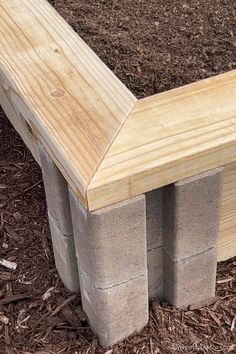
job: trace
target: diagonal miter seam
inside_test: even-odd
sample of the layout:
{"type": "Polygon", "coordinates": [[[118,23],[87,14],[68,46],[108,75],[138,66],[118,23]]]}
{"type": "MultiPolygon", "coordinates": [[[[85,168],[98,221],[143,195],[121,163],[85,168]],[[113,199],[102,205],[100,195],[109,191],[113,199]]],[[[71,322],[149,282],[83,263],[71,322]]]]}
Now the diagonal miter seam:
{"type": "MultiPolygon", "coordinates": [[[[142,193],[139,190],[139,194],[135,194],[124,192],[122,198],[112,198],[112,192],[114,197],[114,195],[118,195],[114,189],[114,185],[117,185],[121,181],[123,177],[119,178],[119,175],[117,178],[103,184],[98,182],[99,180],[96,181],[96,177],[99,176],[99,172],[102,170],[100,166],[89,185],[87,189],[87,193],[86,197],[88,202],[88,210],[95,210],[104,206],[104,207],[142,193]],[[100,198],[101,196],[104,200],[100,203],[95,202],[96,194],[99,196],[100,190],[101,192],[100,198]],[[109,189],[108,186],[111,186],[111,199],[109,200],[105,197],[105,193],[108,193],[109,189]],[[92,193],[92,199],[90,198],[92,193]],[[92,203],[92,207],[91,207],[90,203],[92,203]]],[[[197,92],[202,92],[206,91],[207,86],[208,90],[214,88],[215,84],[222,86],[222,85],[227,89],[230,84],[234,83],[235,79],[236,69],[223,74],[202,80],[168,91],[151,96],[140,99],[136,102],[126,122],[127,122],[134,111],[136,107],[138,107],[147,101],[151,99],[151,104],[149,108],[152,111],[152,106],[153,98],[157,97],[158,98],[168,93],[186,91],[186,89],[193,89],[193,92],[189,91],[192,96],[195,92],[195,88],[197,88],[197,92]],[[205,82],[205,86],[200,86],[205,82]],[[224,80],[226,76],[227,80],[224,80]]],[[[210,149],[208,147],[208,151],[212,150],[214,152],[221,147],[224,146],[230,150],[233,145],[234,140],[231,137],[232,133],[230,136],[231,140],[224,142],[218,142],[218,144],[210,149]]],[[[213,169],[232,162],[235,161],[231,155],[226,159],[222,163],[222,159],[218,159],[218,163],[212,163],[208,170],[213,169]]],[[[143,170],[132,174],[127,173],[125,179],[126,179],[125,186],[129,192],[132,190],[132,184],[126,181],[131,177],[144,173],[146,170],[146,166],[144,166],[143,170]]],[[[192,176],[206,171],[206,169],[195,169],[194,175],[186,171],[184,176],[181,176],[181,179],[188,178],[192,176]]],[[[199,151],[195,152],[195,156],[192,152],[190,156],[196,159],[201,158],[201,154],[205,153],[207,148],[203,148],[199,151]]],[[[118,135],[110,147],[107,156],[114,146],[116,141],[118,141],[118,135]]],[[[118,134],[119,135],[123,133],[121,132],[125,132],[125,128],[124,123],[118,134]]],[[[165,183],[164,185],[175,182],[178,180],[169,179],[168,183],[165,183]]],[[[158,184],[153,188],[159,188],[163,186],[163,184],[158,184]]],[[[232,119],[235,119],[233,114],[230,121],[232,125],[233,123],[232,119]]],[[[229,116],[225,119],[229,122],[229,116]]],[[[224,121],[224,114],[222,113],[223,116],[222,121],[224,121]]],[[[203,123],[199,128],[204,127],[203,123]]],[[[149,171],[153,169],[148,167],[149,171]]],[[[187,157],[190,155],[189,150],[187,157]]],[[[186,155],[182,157],[186,159],[186,155]]],[[[108,176],[112,177],[112,173],[108,176]]],[[[156,110],[154,109],[154,115],[156,110]]],[[[218,110],[216,114],[219,114],[218,110]]],[[[148,191],[152,189],[147,189],[148,191]]],[[[175,160],[171,161],[174,162],[175,160]]]]}
{"type": "Polygon", "coordinates": [[[116,140],[116,139],[122,130],[124,126],[131,114],[135,109],[138,103],[141,101],[145,100],[145,98],[139,99],[138,99],[133,95],[135,99],[134,103],[130,109],[125,120],[123,122],[112,140],[110,145],[109,145],[102,158],[100,162],[96,167],[96,169],[94,173],[88,183],[86,190],[86,202],[87,206],[86,207],[89,211],[88,194],[89,186],[92,184],[93,180],[96,176],[96,174],[100,167],[103,161],[113,146],[116,140]]]}
{"type": "MultiPolygon", "coordinates": [[[[94,53],[91,60],[89,60],[92,66],[92,72],[90,76],[92,76],[97,88],[97,85],[102,88],[102,95],[99,94],[99,90],[97,90],[96,95],[98,103],[103,101],[103,95],[111,98],[106,100],[105,105],[107,105],[106,113],[105,115],[108,123],[110,119],[110,114],[112,114],[112,109],[116,109],[118,106],[118,111],[116,112],[118,116],[118,124],[110,130],[113,130],[107,141],[108,146],[105,146],[105,150],[101,155],[100,153],[96,162],[95,160],[95,166],[92,166],[87,175],[80,182],[80,178],[77,179],[76,177],[78,173],[78,167],[74,168],[73,164],[68,161],[69,159],[67,151],[64,149],[60,149],[60,144],[56,143],[54,147],[52,139],[50,136],[50,146],[47,142],[45,138],[45,131],[41,125],[35,124],[36,119],[31,122],[31,119],[25,119],[36,138],[43,142],[44,146],[69,184],[84,204],[85,206],[87,203],[87,189],[90,182],[97,170],[97,169],[105,157],[110,144],[112,143],[116,136],[119,132],[119,130],[127,118],[130,111],[135,103],[137,99],[129,89],[118,79],[114,73],[111,76],[112,71],[105,65],[85,42],[80,38],[80,42],[77,42],[77,37],[79,37],[70,27],[66,21],[62,19],[62,18],[54,8],[53,12],[53,7],[45,0],[39,0],[39,8],[34,7],[33,3],[34,2],[30,0],[28,4],[32,4],[32,10],[29,6],[29,18],[34,22],[35,18],[40,24],[40,25],[48,27],[49,22],[47,22],[51,17],[47,16],[43,22],[38,21],[43,12],[41,12],[43,5],[48,6],[49,14],[52,12],[57,16],[60,21],[62,21],[66,27],[66,31],[70,31],[72,38],[72,43],[76,45],[77,51],[79,47],[79,49],[83,51],[85,50],[85,53],[90,59],[91,53],[94,53]],[[109,86],[102,84],[101,86],[99,83],[101,76],[96,74],[94,78],[93,75],[97,70],[98,58],[103,65],[103,68],[107,68],[102,76],[102,79],[104,75],[104,79],[108,78],[108,82],[116,81],[115,91],[109,90],[109,86]],[[121,97],[123,99],[120,101],[117,93],[121,88],[123,93],[121,97]],[[63,159],[60,158],[64,156],[67,161],[65,167],[63,163],[63,159]],[[83,41],[86,48],[81,47],[83,41]],[[111,104],[111,109],[109,109],[109,104],[111,104]],[[57,148],[55,149],[56,144],[57,148]],[[69,175],[67,172],[68,169],[69,175]]],[[[64,42],[66,43],[64,39],[64,31],[62,36],[58,42],[58,32],[53,27],[52,32],[53,46],[57,41],[64,51],[64,42]]],[[[77,61],[77,57],[74,52],[69,45],[65,45],[66,53],[69,52],[69,58],[72,53],[71,62],[74,66],[77,61]]],[[[28,99],[32,96],[29,96],[27,90],[26,95],[23,95],[22,100],[26,105],[27,108],[31,106],[32,102],[28,99]]],[[[84,63],[80,62],[83,63],[78,66],[79,70],[76,70],[83,79],[84,75],[83,67],[84,63]]],[[[9,18],[11,22],[15,17],[15,15],[20,16],[17,12],[17,15],[14,11],[10,13],[9,18]]],[[[96,100],[93,107],[93,114],[96,119],[96,100]]],[[[42,113],[35,110],[30,109],[30,114],[32,110],[34,114],[42,113]]],[[[44,43],[39,42],[38,43],[36,39],[35,45],[44,45],[44,43]]],[[[21,23],[23,26],[23,31],[26,23],[24,21],[21,23]]],[[[28,0],[24,1],[24,3],[27,8],[28,0]]],[[[28,40],[28,32],[26,32],[25,36],[28,40]]],[[[19,87],[17,86],[16,94],[18,92],[19,87]]],[[[15,82],[15,80],[11,80],[11,84],[15,82]]],[[[8,9],[12,9],[11,5],[8,9]]],[[[52,42],[48,41],[48,45],[52,42]]],[[[74,85],[72,88],[72,92],[74,92],[73,89],[74,85]]],[[[20,90],[19,91],[21,93],[24,91],[20,90]]],[[[15,26],[15,22],[19,21],[13,21],[15,26]]],[[[14,4],[15,0],[12,0],[14,4]]],[[[85,130],[89,127],[85,127],[85,130]]],[[[50,32],[47,30],[48,34],[50,32]]],[[[49,63],[51,63],[50,58],[49,63]]],[[[21,26],[18,27],[21,29],[21,26]]],[[[70,84],[68,87],[70,88],[70,84]]],[[[33,103],[35,102],[33,99],[33,103]]],[[[102,110],[100,113],[102,114],[102,110]]],[[[28,22],[28,16],[27,19],[28,22]]]]}
{"type": "Polygon", "coordinates": [[[86,201],[86,209],[89,210],[89,207],[87,195],[88,189],[96,174],[107,154],[110,150],[117,137],[125,124],[134,108],[139,100],[133,95],[131,91],[130,92],[134,99],[134,102],[127,113],[126,117],[123,121],[121,125],[114,136],[109,145],[102,156],[94,171],[86,187],[85,197],[86,201]]]}
{"type": "MultiPolygon", "coordinates": [[[[110,142],[106,149],[102,155],[100,161],[94,169],[93,173],[91,173],[91,176],[86,185],[84,185],[84,191],[82,192],[83,187],[81,184],[81,189],[75,185],[72,179],[68,184],[72,186],[70,187],[75,190],[84,206],[88,209],[87,191],[90,184],[97,171],[107,154],[110,149],[123,126],[126,122],[129,116],[132,111],[138,100],[130,90],[126,86],[127,98],[129,95],[132,101],[129,108],[125,114],[122,122],[110,142]],[[82,199],[81,199],[82,195],[84,197],[84,201],[86,204],[85,206],[82,199]]],[[[57,166],[66,179],[68,179],[69,174],[66,174],[62,165],[56,154],[48,143],[39,127],[36,127],[35,123],[33,123],[33,120],[28,117],[28,112],[31,116],[31,109],[28,107],[31,107],[31,102],[29,101],[25,102],[25,97],[24,99],[20,96],[24,103],[24,107],[28,109],[24,113],[24,116],[20,111],[19,113],[23,115],[25,120],[31,128],[31,134],[33,134],[36,139],[41,141],[47,151],[50,155],[57,166]]],[[[13,91],[13,86],[14,80],[11,80],[11,87],[13,91]]],[[[15,88],[14,92],[18,95],[17,88],[15,88]]],[[[14,102],[12,100],[11,105],[14,106],[14,102]]],[[[44,129],[44,134],[46,131],[44,129]]]]}

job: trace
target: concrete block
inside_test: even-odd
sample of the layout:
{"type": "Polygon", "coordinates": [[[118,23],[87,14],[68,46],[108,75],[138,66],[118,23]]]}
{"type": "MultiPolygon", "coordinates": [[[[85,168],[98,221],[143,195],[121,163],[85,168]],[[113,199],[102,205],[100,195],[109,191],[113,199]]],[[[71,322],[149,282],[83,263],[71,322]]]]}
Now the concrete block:
{"type": "Polygon", "coordinates": [[[147,242],[147,247],[148,251],[155,248],[162,246],[163,228],[163,188],[160,188],[147,193],[146,194],[146,220],[147,242]]]}
{"type": "Polygon", "coordinates": [[[63,235],[72,235],[73,231],[70,206],[68,189],[68,185],[63,176],[41,143],[38,143],[39,149],[40,157],[45,189],[47,202],[48,213],[56,223],[63,235]]]}
{"type": "Polygon", "coordinates": [[[93,331],[99,338],[99,342],[102,346],[107,347],[112,345],[127,337],[137,331],[139,331],[148,323],[148,307],[147,284],[147,277],[143,275],[107,289],[103,289],[95,288],[84,274],[80,274],[81,286],[81,292],[83,308],[89,319],[89,323],[93,331]]]}
{"type": "Polygon", "coordinates": [[[164,299],[163,298],[163,251],[162,247],[158,247],[158,248],[151,249],[151,250],[147,252],[148,275],[148,287],[149,297],[152,298],[157,298],[160,300],[164,299]]]}
{"type": "Polygon", "coordinates": [[[220,211],[222,189],[223,169],[218,168],[211,171],[189,178],[166,187],[164,191],[164,226],[163,247],[173,260],[180,260],[202,252],[216,246],[219,231],[220,211]]]}
{"type": "Polygon", "coordinates": [[[49,215],[49,221],[52,239],[53,248],[56,267],[63,283],[70,291],[75,292],[79,290],[79,280],[77,264],[75,250],[74,240],[73,236],[64,236],[59,229],[57,225],[49,215]]]}
{"type": "Polygon", "coordinates": [[[172,305],[178,308],[187,306],[194,303],[205,300],[214,296],[215,294],[216,267],[217,261],[217,248],[212,248],[208,250],[179,261],[173,260],[164,250],[164,294],[165,300],[169,302],[172,305]]]}
{"type": "Polygon", "coordinates": [[[74,224],[75,240],[76,252],[80,271],[88,275],[92,284],[97,287],[102,288],[107,288],[127,281],[132,278],[142,275],[147,272],[146,237],[146,231],[145,196],[142,195],[114,205],[92,212],[88,212],[83,206],[73,191],[70,190],[70,194],[73,224],[74,224]]]}
{"type": "Polygon", "coordinates": [[[134,332],[142,329],[148,320],[148,290],[147,267],[146,230],[145,196],[139,196],[93,212],[88,212],[83,206],[75,194],[70,190],[72,217],[75,235],[76,252],[79,266],[79,274],[83,308],[88,317],[90,325],[99,338],[100,344],[104,346],[109,346],[128,336],[134,332]]]}

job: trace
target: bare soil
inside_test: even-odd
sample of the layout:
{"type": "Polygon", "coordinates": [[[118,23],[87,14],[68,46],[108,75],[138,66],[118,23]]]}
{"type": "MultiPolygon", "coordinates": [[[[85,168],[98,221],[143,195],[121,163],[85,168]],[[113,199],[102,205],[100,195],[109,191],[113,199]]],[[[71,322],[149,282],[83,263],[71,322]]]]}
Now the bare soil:
{"type": "Polygon", "coordinates": [[[234,69],[236,68],[236,1],[229,0],[118,0],[48,0],[75,30],[137,97],[144,97],[167,90],[234,69]]]}
{"type": "Polygon", "coordinates": [[[236,353],[236,258],[219,264],[217,279],[217,295],[208,306],[199,306],[185,310],[176,310],[164,303],[154,300],[150,302],[150,319],[149,323],[140,334],[133,336],[112,348],[105,350],[98,345],[97,339],[93,336],[81,307],[80,294],[73,296],[63,287],[55,268],[52,250],[41,171],[23,142],[0,109],[0,258],[17,263],[17,269],[13,272],[0,266],[0,354],[7,354],[60,354],[124,354],[143,353],[147,354],[198,353],[236,353]],[[64,303],[69,298],[69,303],[64,303]]]}

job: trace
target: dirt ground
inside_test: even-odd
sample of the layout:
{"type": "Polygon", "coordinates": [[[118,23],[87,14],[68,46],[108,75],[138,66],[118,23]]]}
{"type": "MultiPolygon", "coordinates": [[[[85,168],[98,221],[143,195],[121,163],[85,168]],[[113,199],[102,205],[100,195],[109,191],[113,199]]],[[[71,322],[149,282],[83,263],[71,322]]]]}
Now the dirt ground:
{"type": "Polygon", "coordinates": [[[115,73],[137,97],[144,97],[186,84],[236,68],[236,28],[235,24],[236,12],[236,1],[229,0],[118,0],[48,0],[73,28],[115,73]]]}
{"type": "Polygon", "coordinates": [[[39,167],[22,141],[0,109],[0,257],[16,263],[18,268],[14,271],[10,271],[0,266],[0,354],[55,354],[122,354],[143,353],[148,354],[167,353],[236,353],[236,257],[230,261],[219,264],[217,279],[217,295],[207,307],[178,311],[164,303],[160,303],[156,300],[150,302],[150,322],[141,333],[131,337],[113,348],[105,350],[99,347],[87,323],[86,318],[81,308],[80,294],[72,295],[67,292],[61,283],[55,268],[52,251],[41,172],[39,167]],[[63,304],[69,298],[68,305],[63,304]]]}

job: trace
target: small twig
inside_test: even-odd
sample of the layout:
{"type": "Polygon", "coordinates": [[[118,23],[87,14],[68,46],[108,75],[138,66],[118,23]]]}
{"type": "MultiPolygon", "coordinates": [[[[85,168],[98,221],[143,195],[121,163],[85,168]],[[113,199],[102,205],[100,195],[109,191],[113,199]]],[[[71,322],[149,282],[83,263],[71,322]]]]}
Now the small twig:
{"type": "Polygon", "coordinates": [[[65,329],[74,330],[79,331],[77,330],[82,330],[84,331],[89,329],[91,327],[84,327],[86,326],[80,327],[82,326],[76,327],[74,327],[67,325],[54,324],[56,325],[54,327],[58,329],[65,329]]]}
{"type": "Polygon", "coordinates": [[[58,313],[66,306],[76,298],[76,295],[73,295],[66,300],[60,305],[51,313],[49,317],[55,316],[58,313]]]}
{"type": "Polygon", "coordinates": [[[212,320],[219,326],[221,325],[220,319],[217,317],[215,313],[209,310],[208,311],[208,312],[212,320]]]}
{"type": "Polygon", "coordinates": [[[50,298],[52,294],[55,289],[55,287],[50,287],[42,296],[42,300],[45,301],[46,301],[50,298]]]}
{"type": "Polygon", "coordinates": [[[236,315],[233,319],[230,330],[233,331],[235,326],[236,320],[236,315]]]}
{"type": "Polygon", "coordinates": [[[230,277],[225,279],[219,280],[216,281],[217,284],[221,284],[229,282],[233,280],[233,277],[230,277]]]}
{"type": "Polygon", "coordinates": [[[13,295],[7,298],[0,301],[0,306],[3,305],[10,304],[8,303],[16,302],[22,300],[31,298],[31,296],[23,294],[18,294],[20,295],[13,295]]]}
{"type": "Polygon", "coordinates": [[[40,184],[42,181],[42,179],[40,179],[40,180],[35,183],[35,184],[28,188],[24,190],[21,194],[24,194],[30,191],[40,184]]]}
{"type": "Polygon", "coordinates": [[[12,270],[16,270],[17,266],[18,265],[14,262],[11,262],[4,259],[0,258],[0,265],[8,269],[12,270]]]}
{"type": "Polygon", "coordinates": [[[0,225],[0,230],[3,230],[4,222],[3,212],[1,212],[0,217],[0,222],[1,220],[0,225]]]}

